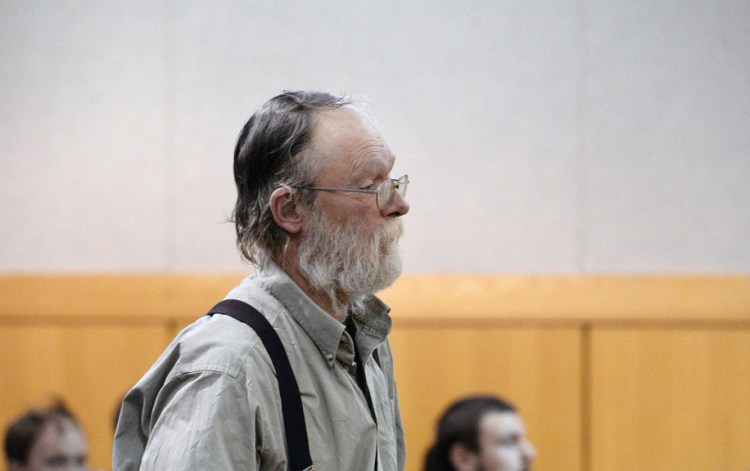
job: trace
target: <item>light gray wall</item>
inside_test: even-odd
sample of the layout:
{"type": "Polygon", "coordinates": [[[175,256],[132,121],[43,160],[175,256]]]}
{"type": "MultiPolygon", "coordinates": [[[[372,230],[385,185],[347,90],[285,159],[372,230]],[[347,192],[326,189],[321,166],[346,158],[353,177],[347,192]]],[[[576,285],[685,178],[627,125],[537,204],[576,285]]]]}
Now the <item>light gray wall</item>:
{"type": "Polygon", "coordinates": [[[410,173],[410,211],[404,245],[406,272],[481,273],[741,273],[750,272],[750,9],[748,1],[618,0],[447,1],[443,0],[338,2],[322,1],[2,1],[0,12],[0,271],[217,271],[245,269],[236,252],[232,225],[225,222],[233,206],[232,151],[238,131],[255,108],[283,89],[312,88],[369,97],[378,112],[382,130],[398,158],[394,174],[410,173]]]}

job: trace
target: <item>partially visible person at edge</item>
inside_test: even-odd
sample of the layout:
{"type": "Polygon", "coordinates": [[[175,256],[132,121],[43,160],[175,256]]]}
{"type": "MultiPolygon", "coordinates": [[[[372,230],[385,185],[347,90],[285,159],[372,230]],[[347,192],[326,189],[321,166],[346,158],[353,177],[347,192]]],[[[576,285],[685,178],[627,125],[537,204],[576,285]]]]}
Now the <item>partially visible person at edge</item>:
{"type": "Polygon", "coordinates": [[[426,455],[424,471],[531,471],[536,455],[536,451],[527,438],[524,422],[514,406],[501,398],[490,396],[471,396],[451,404],[438,421],[436,441],[426,455]]]}
{"type": "MultiPolygon", "coordinates": [[[[405,446],[391,351],[387,337],[392,326],[388,307],[372,294],[393,284],[402,270],[398,242],[403,230],[400,217],[410,210],[404,197],[409,177],[392,178],[395,157],[368,113],[345,98],[320,92],[297,91],[278,94],[255,112],[241,131],[234,154],[234,173],[238,195],[233,215],[239,249],[257,270],[226,296],[251,304],[270,322],[284,345],[300,390],[314,469],[322,471],[404,470],[405,446]]],[[[269,358],[254,331],[233,318],[218,314],[201,318],[181,332],[154,365],[125,397],[115,435],[114,466],[116,471],[145,470],[286,470],[288,459],[278,388],[269,358]]]]}
{"type": "Polygon", "coordinates": [[[8,471],[88,471],[88,447],[84,432],[78,421],[62,402],[58,401],[48,408],[33,409],[14,420],[6,431],[4,444],[8,471]]]}

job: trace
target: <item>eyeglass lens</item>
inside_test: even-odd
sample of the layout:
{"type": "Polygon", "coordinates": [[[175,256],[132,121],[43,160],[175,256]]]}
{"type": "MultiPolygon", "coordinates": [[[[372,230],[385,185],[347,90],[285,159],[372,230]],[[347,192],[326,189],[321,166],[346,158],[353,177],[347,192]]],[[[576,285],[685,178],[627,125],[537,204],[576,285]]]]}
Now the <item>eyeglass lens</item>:
{"type": "Polygon", "coordinates": [[[387,209],[392,203],[396,189],[402,197],[405,196],[408,180],[408,176],[404,176],[396,180],[391,179],[385,181],[379,186],[377,196],[377,204],[380,209],[387,209]]]}

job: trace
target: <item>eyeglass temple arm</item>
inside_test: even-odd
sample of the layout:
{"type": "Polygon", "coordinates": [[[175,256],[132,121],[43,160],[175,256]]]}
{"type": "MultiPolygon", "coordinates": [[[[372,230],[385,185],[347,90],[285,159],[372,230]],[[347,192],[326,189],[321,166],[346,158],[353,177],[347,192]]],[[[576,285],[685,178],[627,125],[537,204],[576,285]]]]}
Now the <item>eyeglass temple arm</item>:
{"type": "Polygon", "coordinates": [[[329,187],[299,187],[299,189],[315,190],[324,191],[348,192],[357,193],[363,193],[374,194],[378,192],[377,190],[355,189],[327,188],[329,187]]]}
{"type": "MultiPolygon", "coordinates": [[[[345,192],[360,193],[377,194],[379,190],[353,189],[332,188],[328,187],[315,187],[310,186],[306,187],[299,187],[299,189],[303,189],[323,191],[332,191],[345,192]]],[[[395,188],[399,188],[403,184],[408,184],[409,180],[407,174],[397,179],[389,179],[384,181],[389,181],[394,184],[395,188]],[[402,178],[405,181],[401,182],[402,178]]]]}

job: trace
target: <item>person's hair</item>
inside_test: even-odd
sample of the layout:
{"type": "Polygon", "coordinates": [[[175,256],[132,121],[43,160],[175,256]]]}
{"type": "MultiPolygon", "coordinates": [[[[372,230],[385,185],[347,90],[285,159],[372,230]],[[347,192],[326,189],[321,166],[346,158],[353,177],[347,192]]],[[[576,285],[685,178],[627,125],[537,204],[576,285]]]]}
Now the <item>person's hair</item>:
{"type": "MultiPolygon", "coordinates": [[[[269,204],[270,194],[280,186],[296,187],[313,186],[316,172],[315,159],[304,154],[311,139],[317,111],[338,108],[351,104],[348,99],[321,92],[307,91],[286,91],[267,102],[253,114],[240,132],[234,153],[234,176],[237,189],[237,200],[232,214],[237,236],[237,245],[244,258],[251,263],[262,266],[270,259],[279,261],[288,241],[288,234],[275,223],[269,204]]],[[[314,197],[312,192],[296,192],[292,194],[302,204],[310,205],[314,197]]]]}
{"type": "Polygon", "coordinates": [[[45,427],[51,423],[61,427],[64,421],[70,421],[80,428],[80,423],[60,399],[47,408],[31,410],[16,419],[7,429],[4,443],[7,462],[15,462],[25,465],[28,460],[30,451],[45,427]]]}
{"type": "Polygon", "coordinates": [[[453,471],[454,467],[450,464],[449,453],[452,446],[457,443],[464,444],[470,451],[479,452],[478,438],[480,421],[488,412],[516,412],[515,406],[503,399],[492,396],[481,395],[467,397],[450,405],[440,418],[437,425],[437,436],[435,444],[430,448],[426,456],[424,467],[425,471],[453,471]]]}

